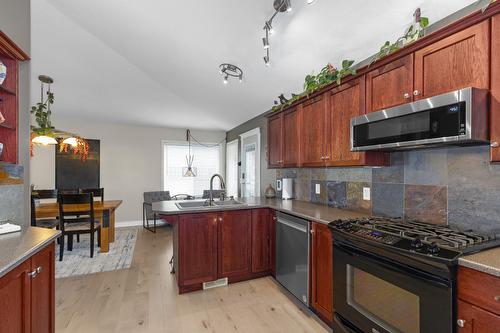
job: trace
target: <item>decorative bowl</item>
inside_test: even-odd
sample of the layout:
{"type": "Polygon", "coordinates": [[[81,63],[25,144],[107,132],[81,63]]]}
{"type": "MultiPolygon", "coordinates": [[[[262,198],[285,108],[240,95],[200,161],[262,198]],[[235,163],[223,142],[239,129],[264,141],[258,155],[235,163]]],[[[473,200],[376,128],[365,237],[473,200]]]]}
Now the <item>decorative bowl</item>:
{"type": "Polygon", "coordinates": [[[7,73],[7,68],[0,60],[0,86],[3,83],[6,77],[7,73]]]}

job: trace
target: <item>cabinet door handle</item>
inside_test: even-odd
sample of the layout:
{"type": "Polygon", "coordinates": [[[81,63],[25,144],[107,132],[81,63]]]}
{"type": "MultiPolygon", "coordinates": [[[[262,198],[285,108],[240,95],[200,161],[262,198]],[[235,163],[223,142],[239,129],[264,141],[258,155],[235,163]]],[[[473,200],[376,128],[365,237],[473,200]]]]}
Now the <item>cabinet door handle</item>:
{"type": "Polygon", "coordinates": [[[28,276],[32,279],[33,279],[38,275],[37,270],[37,269],[34,270],[28,273],[28,276]]]}
{"type": "Polygon", "coordinates": [[[498,302],[500,302],[500,295],[498,295],[494,297],[494,300],[498,302]]]}
{"type": "Polygon", "coordinates": [[[219,221],[222,222],[223,220],[223,218],[221,217],[219,217],[219,221]]]}
{"type": "Polygon", "coordinates": [[[325,160],[329,160],[330,158],[330,156],[325,156],[324,158],[325,160]]]}
{"type": "Polygon", "coordinates": [[[320,160],[324,160],[325,158],[326,157],[322,156],[321,155],[320,160]]]}
{"type": "Polygon", "coordinates": [[[414,97],[415,96],[421,95],[420,94],[419,90],[414,90],[413,93],[414,97]]]}
{"type": "Polygon", "coordinates": [[[404,93],[404,95],[403,95],[405,99],[409,99],[411,97],[409,93],[404,93]]]}
{"type": "Polygon", "coordinates": [[[38,274],[40,274],[43,270],[44,269],[40,266],[36,268],[37,275],[38,274]]]}
{"type": "Polygon", "coordinates": [[[493,143],[492,141],[490,145],[491,147],[492,148],[498,148],[500,145],[497,141],[493,141],[493,143]]]}
{"type": "Polygon", "coordinates": [[[457,321],[457,325],[461,328],[465,327],[466,321],[467,320],[459,319],[457,321]]]}

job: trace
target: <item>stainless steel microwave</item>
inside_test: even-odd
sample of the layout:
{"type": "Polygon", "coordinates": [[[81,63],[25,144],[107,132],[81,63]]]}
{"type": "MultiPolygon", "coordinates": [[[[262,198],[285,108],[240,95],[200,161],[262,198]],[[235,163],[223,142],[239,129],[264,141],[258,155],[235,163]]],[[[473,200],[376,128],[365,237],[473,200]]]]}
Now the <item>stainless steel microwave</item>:
{"type": "Polygon", "coordinates": [[[367,114],[351,119],[351,145],[352,151],[361,151],[378,150],[385,151],[421,148],[433,145],[463,145],[488,142],[488,91],[471,87],[420,100],[399,106],[367,114]]]}

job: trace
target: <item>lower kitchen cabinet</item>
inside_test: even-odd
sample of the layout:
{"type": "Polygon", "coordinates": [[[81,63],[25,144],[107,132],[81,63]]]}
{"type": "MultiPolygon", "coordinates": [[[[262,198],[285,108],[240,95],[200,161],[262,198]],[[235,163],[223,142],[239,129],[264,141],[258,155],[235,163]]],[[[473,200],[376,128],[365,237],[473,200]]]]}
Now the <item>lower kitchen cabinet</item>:
{"type": "Polygon", "coordinates": [[[54,332],[55,328],[55,263],[54,244],[51,244],[28,259],[15,268],[0,279],[0,332],[5,332],[14,333],[21,332],[26,333],[30,332],[41,333],[54,332]]]}
{"type": "Polygon", "coordinates": [[[333,246],[332,235],[327,225],[313,222],[311,228],[311,306],[324,321],[331,324],[333,320],[333,246]]]}
{"type": "Polygon", "coordinates": [[[217,240],[218,214],[214,213],[202,213],[198,214],[192,214],[180,215],[178,223],[174,224],[174,253],[176,253],[175,263],[176,263],[176,271],[179,287],[181,292],[185,292],[191,290],[191,288],[200,289],[202,282],[212,281],[217,279],[217,240]]]}
{"type": "Polygon", "coordinates": [[[227,277],[230,281],[243,279],[251,273],[251,250],[252,212],[249,210],[242,210],[240,211],[227,211],[219,214],[218,235],[218,274],[219,278],[227,277]]]}
{"type": "Polygon", "coordinates": [[[457,332],[464,333],[498,333],[500,330],[500,316],[496,315],[464,301],[458,300],[457,324],[458,328],[457,332]]]}
{"type": "Polygon", "coordinates": [[[251,233],[251,267],[252,273],[268,272],[270,268],[270,216],[269,209],[265,208],[266,209],[258,209],[252,210],[251,233]]]}
{"type": "Polygon", "coordinates": [[[223,212],[182,214],[173,220],[174,246],[174,264],[180,293],[202,289],[203,283],[227,277],[230,283],[265,276],[270,273],[271,257],[271,237],[270,214],[269,209],[265,209],[230,210],[223,212]]]}
{"type": "Polygon", "coordinates": [[[464,333],[487,333],[500,332],[500,278],[468,268],[459,267],[458,272],[458,291],[457,332],[464,333]]]}

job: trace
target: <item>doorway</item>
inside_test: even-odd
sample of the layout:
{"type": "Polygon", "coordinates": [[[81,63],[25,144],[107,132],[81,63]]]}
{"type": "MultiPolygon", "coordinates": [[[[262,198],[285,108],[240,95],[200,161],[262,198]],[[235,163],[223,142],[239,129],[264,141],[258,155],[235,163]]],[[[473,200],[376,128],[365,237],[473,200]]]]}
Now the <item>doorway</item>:
{"type": "Polygon", "coordinates": [[[240,177],[241,189],[241,197],[249,197],[260,196],[260,128],[256,128],[240,135],[241,143],[241,173],[240,177]]]}

